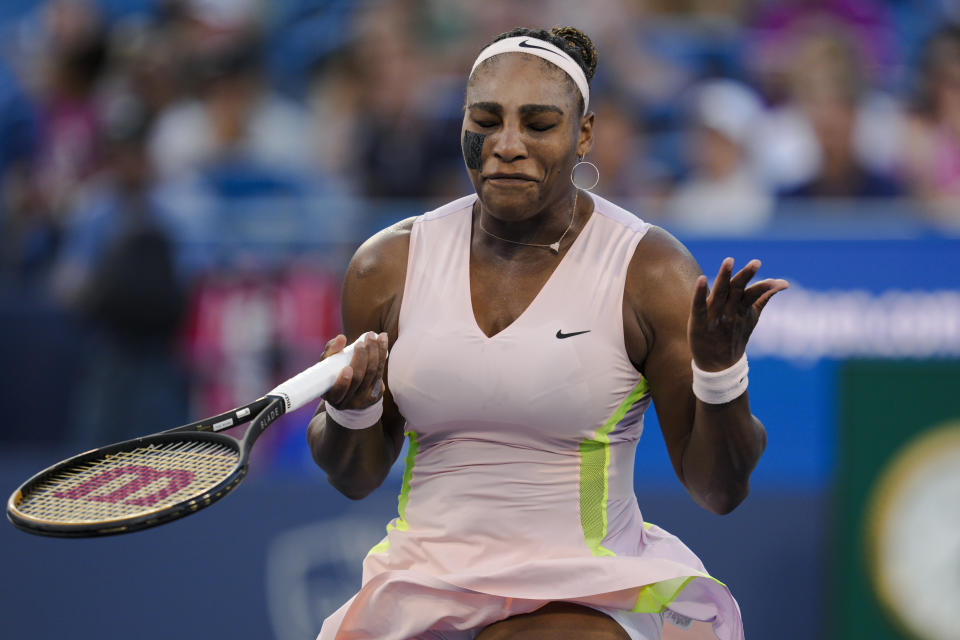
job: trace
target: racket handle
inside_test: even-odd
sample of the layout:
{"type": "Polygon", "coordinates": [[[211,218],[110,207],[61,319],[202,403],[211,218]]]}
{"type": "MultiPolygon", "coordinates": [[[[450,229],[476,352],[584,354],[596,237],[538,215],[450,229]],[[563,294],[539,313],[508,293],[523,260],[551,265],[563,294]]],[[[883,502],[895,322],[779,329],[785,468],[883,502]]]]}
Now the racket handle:
{"type": "Polygon", "coordinates": [[[285,412],[293,411],[315,400],[331,388],[341,372],[351,361],[355,346],[369,334],[365,333],[354,343],[345,347],[342,351],[326,358],[279,385],[266,395],[279,396],[284,400],[286,408],[285,412]]]}

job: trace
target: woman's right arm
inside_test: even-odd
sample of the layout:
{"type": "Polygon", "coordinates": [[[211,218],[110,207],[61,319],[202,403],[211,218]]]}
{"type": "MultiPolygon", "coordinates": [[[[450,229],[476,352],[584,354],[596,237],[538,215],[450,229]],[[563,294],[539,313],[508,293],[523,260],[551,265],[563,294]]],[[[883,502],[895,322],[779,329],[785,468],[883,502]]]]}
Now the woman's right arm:
{"type": "Polygon", "coordinates": [[[327,343],[324,357],[337,353],[365,333],[374,331],[378,337],[358,343],[349,366],[344,369],[320,405],[307,430],[307,438],[314,460],[327,474],[328,482],[350,499],[361,499],[378,487],[386,477],[402,446],[404,421],[386,384],[387,348],[397,339],[399,311],[405,277],[412,219],[408,219],[380,232],[368,240],[357,250],[347,270],[342,293],[342,312],[344,333],[327,343]],[[379,421],[365,429],[349,429],[338,424],[324,412],[326,402],[341,410],[358,410],[373,404],[383,390],[383,415],[379,421]]]}

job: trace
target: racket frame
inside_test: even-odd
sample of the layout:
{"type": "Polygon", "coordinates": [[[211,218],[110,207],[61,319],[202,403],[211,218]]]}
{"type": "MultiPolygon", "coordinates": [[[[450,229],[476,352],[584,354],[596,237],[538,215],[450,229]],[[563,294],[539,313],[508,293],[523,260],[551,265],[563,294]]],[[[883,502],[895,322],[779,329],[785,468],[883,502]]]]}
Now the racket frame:
{"type": "Polygon", "coordinates": [[[6,511],[9,520],[16,527],[29,533],[57,537],[95,537],[127,533],[159,525],[193,513],[214,503],[234,489],[246,475],[249,463],[249,453],[256,440],[270,424],[286,412],[285,398],[274,395],[267,395],[253,402],[224,413],[168,430],[101,447],[68,458],[34,475],[20,486],[9,498],[6,511]],[[85,523],[56,523],[36,518],[20,512],[18,506],[36,485],[69,467],[140,447],[181,440],[188,432],[192,441],[204,441],[220,443],[238,451],[239,457],[234,469],[221,481],[200,495],[137,516],[85,523]],[[247,423],[253,423],[239,439],[219,432],[247,423]]]}

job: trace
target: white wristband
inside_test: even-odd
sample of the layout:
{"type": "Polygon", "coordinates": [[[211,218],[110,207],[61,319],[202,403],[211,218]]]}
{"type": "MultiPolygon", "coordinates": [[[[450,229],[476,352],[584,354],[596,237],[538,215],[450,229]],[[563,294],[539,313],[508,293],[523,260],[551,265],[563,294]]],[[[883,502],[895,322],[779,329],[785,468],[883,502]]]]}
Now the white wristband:
{"type": "Polygon", "coordinates": [[[728,368],[717,372],[707,372],[697,367],[696,363],[692,361],[693,379],[693,391],[696,397],[705,403],[714,404],[723,404],[731,401],[743,394],[746,390],[748,385],[748,365],[746,353],[737,362],[728,368]]]}
{"type": "Polygon", "coordinates": [[[375,425],[381,418],[383,411],[383,396],[374,404],[366,408],[358,410],[339,410],[328,403],[325,404],[325,413],[339,425],[352,430],[360,430],[368,428],[375,425]]]}

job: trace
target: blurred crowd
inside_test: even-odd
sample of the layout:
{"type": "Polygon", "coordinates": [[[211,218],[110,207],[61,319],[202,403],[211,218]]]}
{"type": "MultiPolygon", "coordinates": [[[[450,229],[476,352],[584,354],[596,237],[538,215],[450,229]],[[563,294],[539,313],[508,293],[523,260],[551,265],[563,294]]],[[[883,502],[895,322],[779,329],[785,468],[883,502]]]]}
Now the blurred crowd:
{"type": "MultiPolygon", "coordinates": [[[[842,209],[870,225],[872,212],[893,209],[946,232],[960,230],[960,5],[949,0],[552,0],[464,2],[417,0],[17,0],[0,7],[0,283],[25,291],[42,290],[110,336],[100,381],[82,396],[90,401],[109,377],[150,388],[175,377],[167,357],[170,342],[185,337],[201,380],[210,369],[205,404],[220,410],[232,398],[262,392],[263,379],[308,362],[336,330],[337,274],[302,266],[323,256],[372,232],[385,210],[395,219],[470,191],[458,144],[465,73],[490,38],[515,26],[575,25],[591,35],[601,55],[591,101],[596,113],[596,143],[589,159],[600,168],[599,193],[676,232],[727,235],[760,233],[794,202],[809,211],[842,209]],[[144,381],[131,376],[130,354],[159,353],[144,381]],[[286,247],[282,261],[256,247],[286,247]],[[236,374],[226,391],[216,371],[236,374]]],[[[103,424],[103,406],[87,411],[91,423],[103,424]]],[[[158,406],[183,406],[165,398],[158,406]]]]}
{"type": "MultiPolygon", "coordinates": [[[[339,196],[344,202],[377,199],[445,199],[468,191],[458,142],[465,71],[480,48],[495,34],[517,25],[577,24],[594,38],[602,58],[594,86],[598,140],[591,159],[600,167],[599,194],[642,203],[639,214],[679,229],[731,235],[763,228],[783,199],[905,199],[941,226],[960,226],[960,31],[957,4],[938,0],[726,0],[721,2],[608,0],[586,4],[557,0],[466,2],[419,0],[135,0],[49,0],[14,4],[0,26],[0,213],[5,273],[53,275],[56,289],[69,298],[109,235],[123,225],[154,225],[195,246],[225,231],[201,204],[203,197],[339,196]]],[[[203,268],[203,252],[193,252],[178,269],[203,268]]]]}

